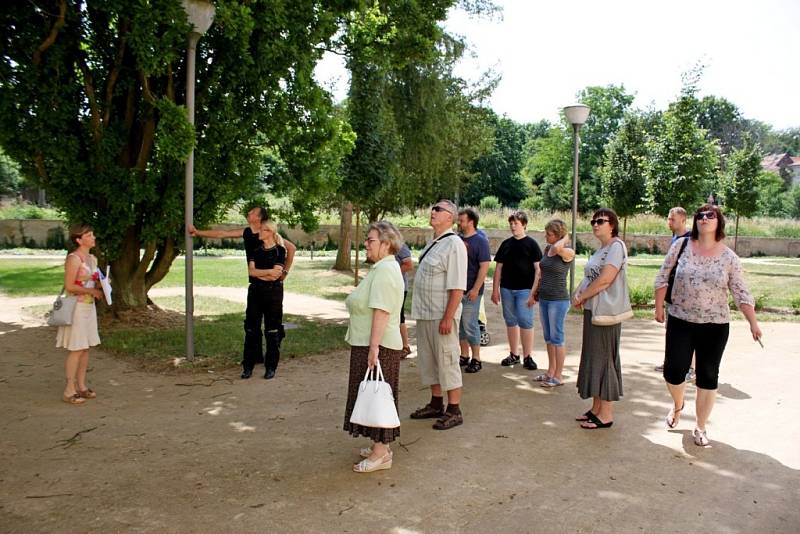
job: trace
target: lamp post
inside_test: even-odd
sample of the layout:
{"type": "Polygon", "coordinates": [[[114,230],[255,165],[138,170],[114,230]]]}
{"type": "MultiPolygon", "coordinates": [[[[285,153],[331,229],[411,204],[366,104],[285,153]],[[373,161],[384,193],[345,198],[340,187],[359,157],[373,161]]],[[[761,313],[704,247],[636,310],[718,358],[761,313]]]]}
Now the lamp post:
{"type": "MultiPolygon", "coordinates": [[[[573,126],[573,138],[574,142],[573,161],[573,185],[572,208],[572,243],[577,252],[577,243],[576,220],[578,205],[579,162],[580,128],[586,121],[590,112],[590,108],[583,104],[578,103],[564,108],[564,113],[568,121],[573,126]]],[[[575,262],[572,261],[570,271],[570,294],[573,294],[575,283],[575,262]]]]}
{"type": "MultiPolygon", "coordinates": [[[[188,120],[193,126],[195,121],[195,64],[197,44],[200,38],[212,24],[215,12],[214,5],[208,0],[182,0],[182,5],[187,15],[188,21],[192,27],[188,36],[186,72],[186,101],[188,120]]],[[[193,184],[194,162],[194,147],[185,164],[185,308],[186,356],[189,361],[194,361],[193,308],[193,239],[187,230],[193,222],[193,184]]]]}

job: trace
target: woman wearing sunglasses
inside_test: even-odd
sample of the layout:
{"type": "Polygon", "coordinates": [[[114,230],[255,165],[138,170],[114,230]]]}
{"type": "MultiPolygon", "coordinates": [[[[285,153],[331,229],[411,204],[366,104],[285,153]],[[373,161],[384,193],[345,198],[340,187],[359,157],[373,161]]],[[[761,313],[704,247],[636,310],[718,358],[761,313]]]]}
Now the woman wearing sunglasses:
{"type": "Polygon", "coordinates": [[[577,381],[577,388],[582,399],[592,398],[592,408],[576,418],[584,429],[609,428],[613,423],[613,402],[619,400],[623,393],[619,350],[621,330],[621,324],[602,326],[592,324],[593,301],[602,291],[612,291],[613,296],[621,294],[618,284],[627,284],[624,268],[627,254],[625,244],[618,237],[619,220],[615,212],[607,208],[601,208],[594,213],[591,222],[593,234],[602,245],[589,259],[584,269],[585,276],[573,298],[573,305],[584,312],[581,356],[577,381]]]}
{"type": "Polygon", "coordinates": [[[755,316],[754,301],[744,282],[741,265],[738,256],[723,243],[725,220],[719,207],[706,203],[695,212],[691,237],[677,240],[671,247],[655,280],[655,320],[662,323],[667,321],[664,376],[674,404],[666,416],[667,428],[675,428],[678,424],[684,408],[685,378],[694,352],[696,359],[696,424],[692,435],[697,446],[707,446],[709,442],[706,431],[706,424],[715,401],[720,362],[729,336],[729,313],[728,296],[729,292],[749,323],[753,339],[758,341],[762,334],[755,316]],[[672,302],[667,309],[668,319],[665,315],[665,299],[671,270],[677,263],[671,297],[672,302]],[[683,239],[689,240],[680,254],[683,239]]]}

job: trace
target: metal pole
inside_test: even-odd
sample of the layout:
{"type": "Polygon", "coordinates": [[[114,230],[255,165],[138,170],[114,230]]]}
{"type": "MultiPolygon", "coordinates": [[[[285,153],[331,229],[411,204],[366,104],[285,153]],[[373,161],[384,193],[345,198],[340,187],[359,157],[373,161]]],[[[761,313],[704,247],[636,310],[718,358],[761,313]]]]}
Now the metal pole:
{"type": "MultiPolygon", "coordinates": [[[[573,123],[574,150],[573,153],[573,185],[572,208],[572,244],[577,254],[577,240],[576,223],[578,204],[578,190],[579,154],[579,147],[580,141],[579,130],[580,126],[573,123]]],[[[575,284],[575,261],[572,261],[570,269],[570,295],[573,295],[575,284]]]]}
{"type": "MultiPolygon", "coordinates": [[[[193,222],[193,180],[194,148],[192,148],[185,165],[185,332],[186,337],[185,344],[187,361],[194,361],[193,307],[193,239],[187,230],[193,222]]],[[[188,40],[186,78],[186,103],[189,124],[195,125],[195,70],[196,48],[201,34],[190,32],[188,40]]]]}

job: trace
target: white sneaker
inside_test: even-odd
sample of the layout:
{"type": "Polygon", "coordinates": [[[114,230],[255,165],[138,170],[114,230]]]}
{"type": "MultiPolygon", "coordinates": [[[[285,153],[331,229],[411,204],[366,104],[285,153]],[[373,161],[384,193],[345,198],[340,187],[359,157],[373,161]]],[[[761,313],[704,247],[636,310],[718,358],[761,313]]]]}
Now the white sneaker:
{"type": "Polygon", "coordinates": [[[685,377],[685,381],[688,382],[694,382],[696,379],[696,374],[694,368],[690,367],[685,377]]]}

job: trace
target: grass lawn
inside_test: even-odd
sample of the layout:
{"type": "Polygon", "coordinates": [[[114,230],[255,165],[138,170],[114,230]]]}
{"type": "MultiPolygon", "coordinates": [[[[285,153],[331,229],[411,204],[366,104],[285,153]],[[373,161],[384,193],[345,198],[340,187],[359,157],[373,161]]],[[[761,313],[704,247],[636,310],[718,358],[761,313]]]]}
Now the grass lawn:
{"type": "MultiPolygon", "coordinates": [[[[800,311],[800,258],[764,257],[743,259],[745,278],[760,307],[800,311]]],[[[0,291],[10,296],[54,295],[61,288],[62,262],[58,260],[30,257],[0,259],[0,291]]],[[[286,283],[286,291],[313,295],[334,300],[343,300],[354,285],[352,275],[331,271],[333,258],[320,258],[313,261],[303,260],[296,262],[286,283]]],[[[244,259],[240,257],[195,257],[195,284],[201,286],[241,287],[246,284],[244,259]]],[[[637,303],[644,306],[652,305],[652,283],[664,258],[656,255],[638,255],[631,258],[628,272],[632,298],[637,303]]],[[[183,285],[184,263],[182,259],[177,259],[168,275],[157,287],[179,287],[183,285]]],[[[586,257],[578,257],[576,280],[580,278],[586,257]]],[[[800,316],[782,315],[783,320],[794,318],[800,321],[800,316]]],[[[408,296],[407,309],[411,306],[408,296]]],[[[491,267],[489,277],[494,273],[491,267]]]]}

